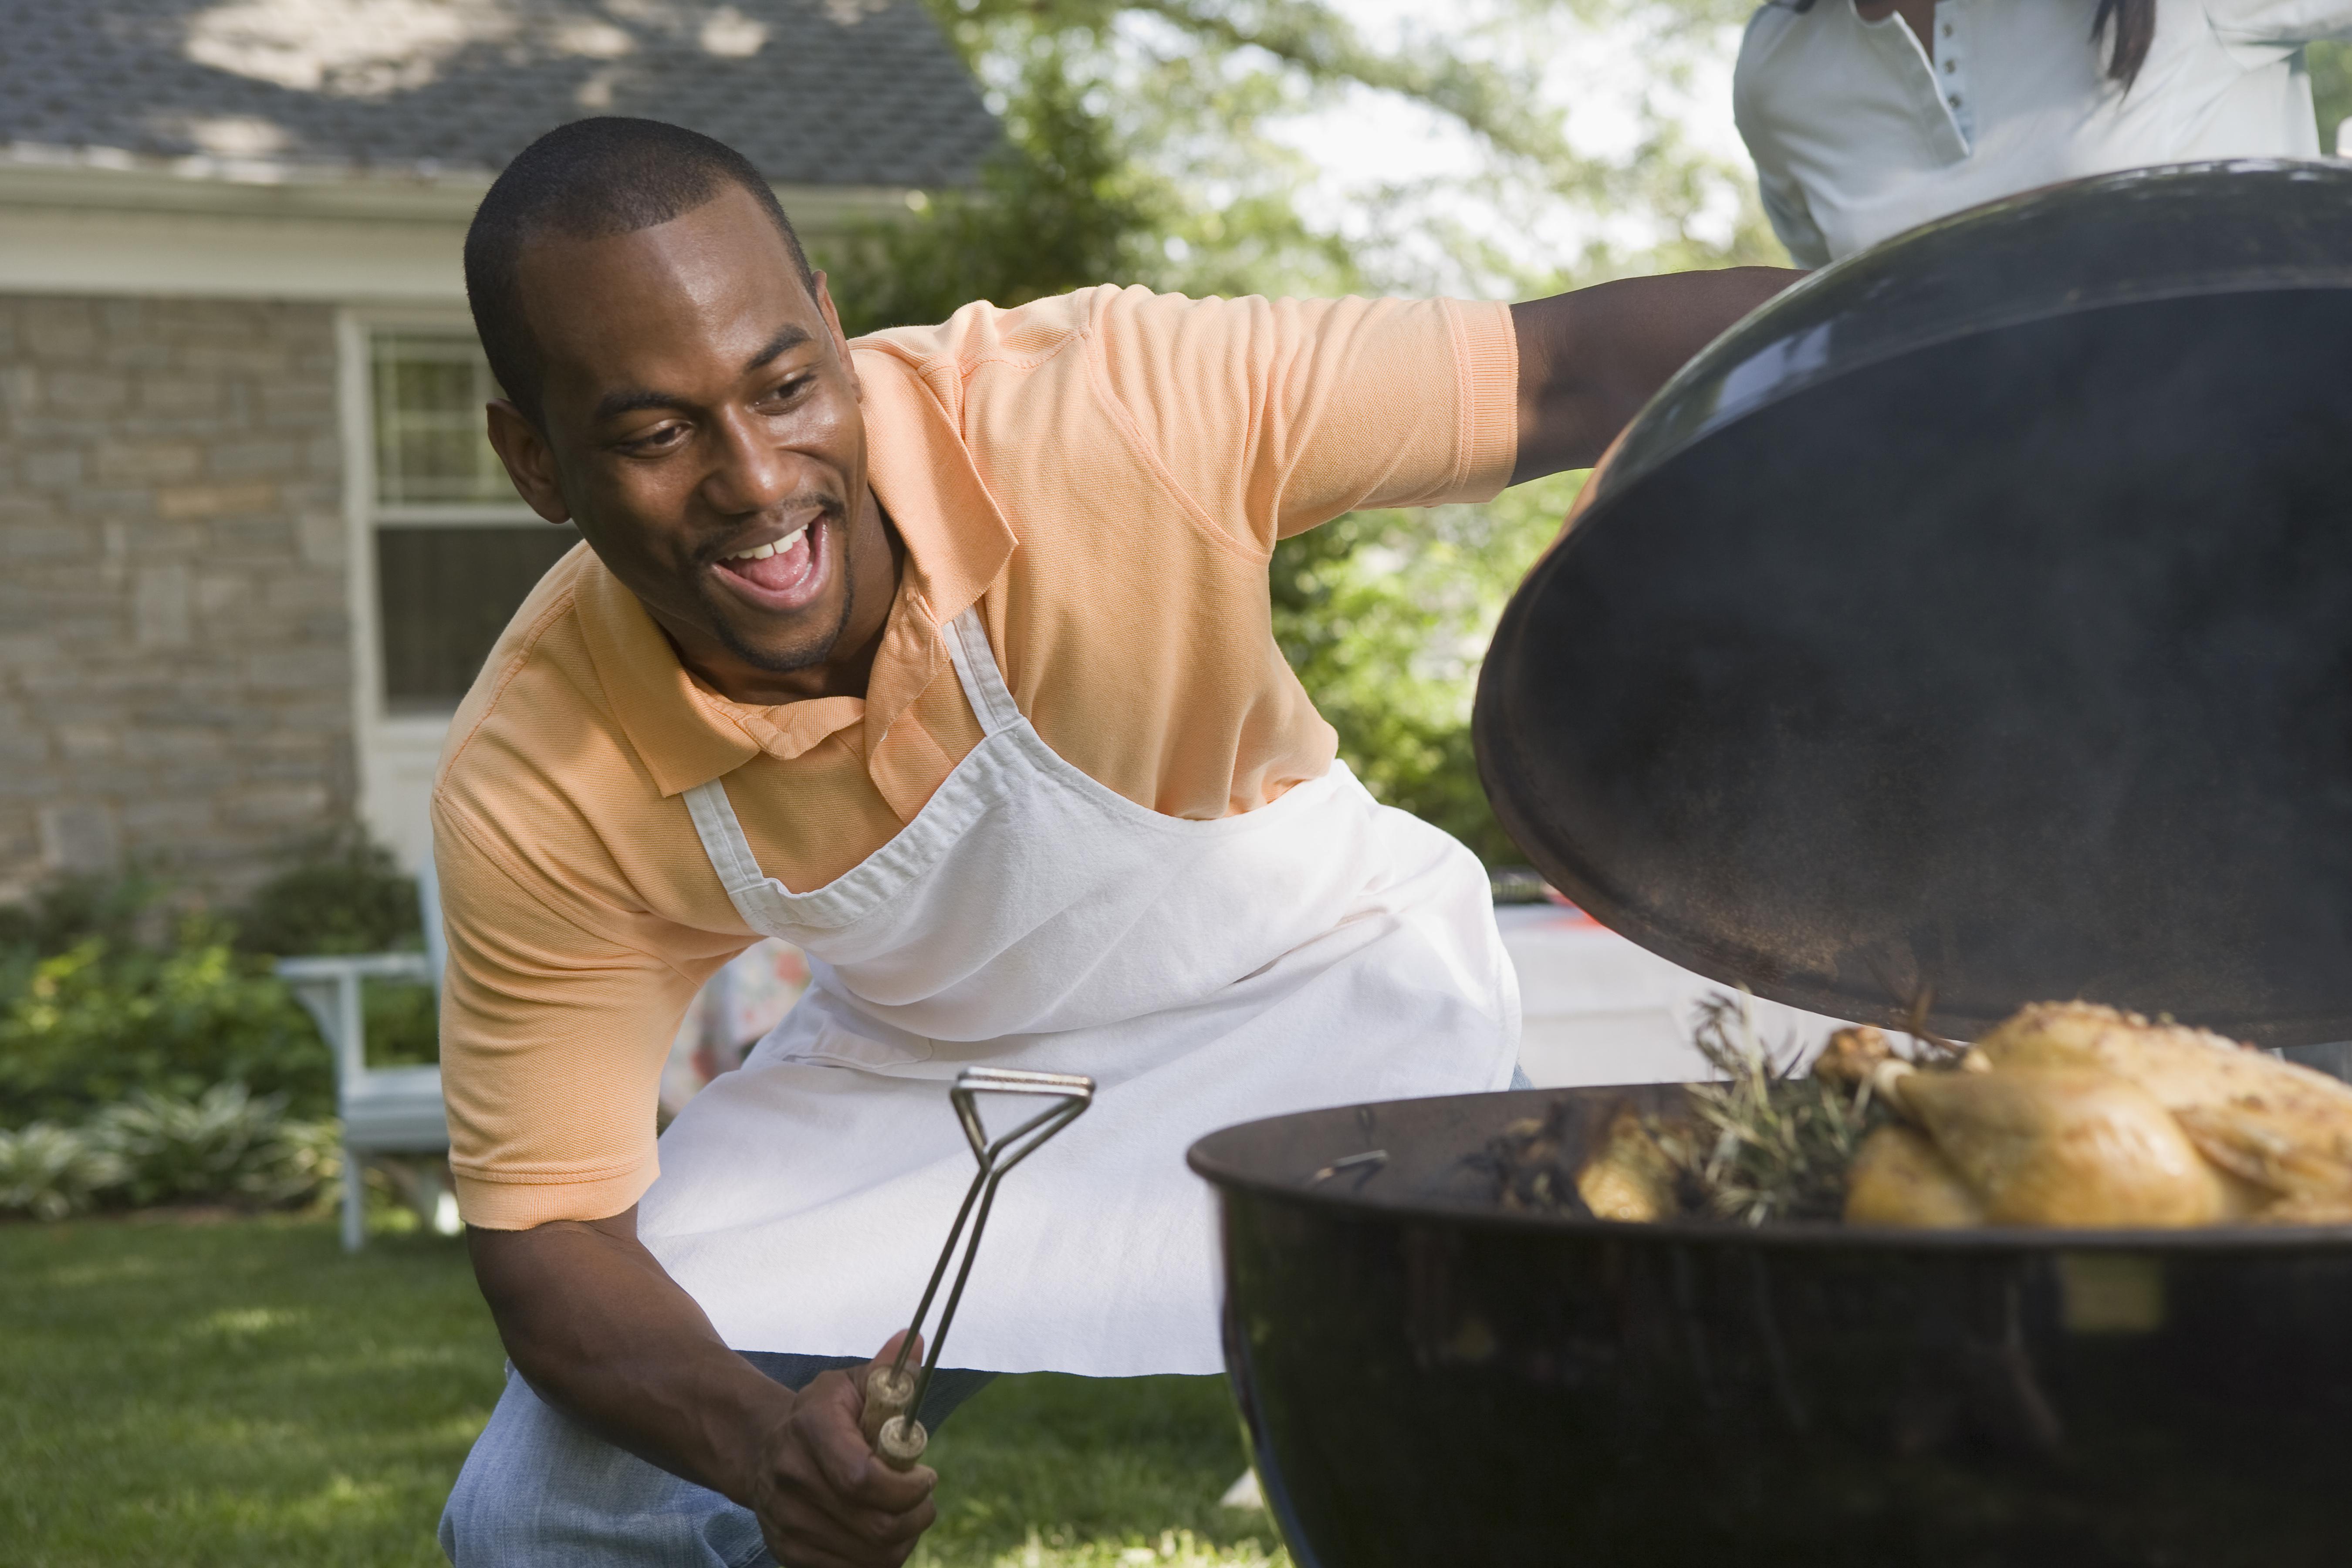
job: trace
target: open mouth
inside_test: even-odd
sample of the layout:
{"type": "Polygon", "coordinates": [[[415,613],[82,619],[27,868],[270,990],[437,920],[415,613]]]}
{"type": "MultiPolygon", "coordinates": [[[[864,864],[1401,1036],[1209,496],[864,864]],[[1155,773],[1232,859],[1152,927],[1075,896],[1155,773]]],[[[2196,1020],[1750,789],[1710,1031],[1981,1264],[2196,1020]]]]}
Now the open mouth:
{"type": "Polygon", "coordinates": [[[814,601],[824,585],[826,563],[823,528],[803,523],[781,538],[721,557],[715,564],[752,603],[771,611],[796,610],[814,601]]]}

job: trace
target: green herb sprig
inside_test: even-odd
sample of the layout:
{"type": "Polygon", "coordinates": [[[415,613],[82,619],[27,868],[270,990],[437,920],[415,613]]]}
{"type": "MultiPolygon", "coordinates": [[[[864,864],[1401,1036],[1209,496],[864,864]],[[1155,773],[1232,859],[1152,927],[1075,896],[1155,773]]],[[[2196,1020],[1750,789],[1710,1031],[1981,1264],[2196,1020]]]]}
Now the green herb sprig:
{"type": "Polygon", "coordinates": [[[1759,1040],[1749,998],[1744,991],[1738,999],[1718,993],[1702,1001],[1693,1042],[1723,1081],[1696,1086],[1689,1092],[1697,1121],[1659,1120],[1649,1130],[1676,1172],[1684,1209],[1756,1226],[1781,1219],[1836,1219],[1843,1212],[1850,1165],[1863,1140],[1890,1115],[1864,1084],[1854,1089],[1797,1074],[1805,1056],[1801,1047],[1785,1042],[1777,1053],[1759,1040]]]}

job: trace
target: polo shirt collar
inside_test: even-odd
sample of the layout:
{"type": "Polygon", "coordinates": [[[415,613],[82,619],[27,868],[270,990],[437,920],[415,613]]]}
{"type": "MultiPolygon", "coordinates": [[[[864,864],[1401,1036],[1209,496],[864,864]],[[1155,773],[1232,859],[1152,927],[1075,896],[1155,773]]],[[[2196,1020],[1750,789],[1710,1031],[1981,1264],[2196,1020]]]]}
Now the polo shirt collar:
{"type": "Polygon", "coordinates": [[[945,654],[939,628],[976,602],[1004,568],[1016,542],[940,395],[911,363],[885,350],[855,349],[867,440],[869,481],[907,547],[902,577],[864,699],[833,696],[765,707],[737,703],[695,681],[636,597],[596,561],[583,571],[573,598],[584,640],[611,710],[662,795],[667,798],[731,772],[762,752],[787,761],[861,720],[869,760],[895,721],[929,685],[945,654]]]}

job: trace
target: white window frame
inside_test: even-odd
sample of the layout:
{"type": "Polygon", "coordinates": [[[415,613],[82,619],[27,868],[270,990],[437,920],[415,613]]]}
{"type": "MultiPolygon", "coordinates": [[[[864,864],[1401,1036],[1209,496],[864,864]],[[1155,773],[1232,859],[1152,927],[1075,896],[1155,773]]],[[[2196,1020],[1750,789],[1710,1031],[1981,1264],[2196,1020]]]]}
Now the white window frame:
{"type": "Polygon", "coordinates": [[[519,497],[510,503],[382,503],[377,500],[373,337],[392,330],[474,336],[470,318],[461,307],[347,306],[337,312],[341,433],[344,453],[343,505],[347,558],[347,608],[352,635],[353,735],[361,820],[413,871],[429,852],[429,828],[423,812],[431,773],[455,712],[391,712],[384,697],[376,541],[379,529],[410,526],[509,527],[541,521],[519,497]]]}

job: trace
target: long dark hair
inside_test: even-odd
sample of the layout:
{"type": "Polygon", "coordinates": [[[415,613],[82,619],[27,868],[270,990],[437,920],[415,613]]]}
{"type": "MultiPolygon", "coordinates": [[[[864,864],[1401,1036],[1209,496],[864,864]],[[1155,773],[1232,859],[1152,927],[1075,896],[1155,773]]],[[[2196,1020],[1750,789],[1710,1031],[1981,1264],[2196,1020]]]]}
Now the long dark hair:
{"type": "Polygon", "coordinates": [[[2095,41],[2106,32],[2112,20],[2114,32],[2109,76],[2130,88],[2145,63],[2155,35],[2157,0],[2101,0],[2090,36],[2095,41]]]}
{"type": "MultiPolygon", "coordinates": [[[[2157,0],[2101,0],[2090,36],[2095,41],[2105,34],[2112,21],[2115,31],[2108,75],[2130,88],[2144,65],[2155,35],[2157,0]]],[[[1791,0],[1792,8],[1801,14],[1811,10],[1817,0],[1791,0]]]]}

